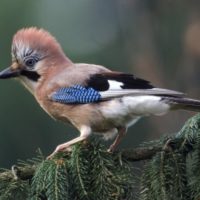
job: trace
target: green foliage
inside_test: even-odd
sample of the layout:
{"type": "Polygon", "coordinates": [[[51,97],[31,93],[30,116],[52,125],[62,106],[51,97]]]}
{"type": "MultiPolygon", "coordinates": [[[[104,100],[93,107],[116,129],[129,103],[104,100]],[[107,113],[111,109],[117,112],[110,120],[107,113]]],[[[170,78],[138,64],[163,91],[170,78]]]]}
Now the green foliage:
{"type": "MultiPolygon", "coordinates": [[[[12,173],[8,170],[3,170],[0,174],[0,200],[12,200],[16,199],[37,200],[102,200],[131,200],[138,199],[135,194],[139,183],[138,178],[133,173],[133,166],[125,159],[121,153],[116,153],[112,154],[107,152],[106,148],[96,140],[92,140],[74,145],[71,152],[66,154],[60,153],[50,160],[45,160],[41,155],[36,159],[25,162],[20,162],[20,164],[12,169],[12,173]],[[26,174],[26,178],[20,175],[20,169],[26,174]],[[30,169],[35,171],[34,175],[28,174],[30,169]]],[[[188,120],[180,132],[169,137],[143,144],[142,147],[148,147],[156,145],[160,147],[151,159],[146,163],[141,177],[140,186],[140,200],[200,200],[200,114],[188,120]]]]}
{"type": "Polygon", "coordinates": [[[28,186],[28,181],[17,180],[11,179],[8,181],[7,179],[3,180],[5,181],[1,180],[0,185],[0,199],[2,200],[6,200],[27,199],[28,194],[30,191],[29,184],[28,186]]]}
{"type": "Polygon", "coordinates": [[[158,200],[162,199],[167,200],[179,200],[177,199],[183,200],[190,199],[189,196],[188,191],[186,171],[186,166],[185,159],[183,155],[177,152],[177,153],[172,152],[166,153],[164,151],[159,153],[147,164],[142,177],[141,185],[141,199],[145,200],[152,199],[158,200]]]}
{"type": "MultiPolygon", "coordinates": [[[[31,190],[30,184],[30,180],[26,178],[26,180],[25,180],[22,178],[18,178],[18,174],[20,171],[19,169],[22,168],[20,169],[26,168],[26,171],[34,171],[36,165],[37,166],[43,160],[43,156],[42,156],[40,151],[38,151],[38,155],[36,158],[29,160],[26,161],[26,162],[19,160],[18,165],[17,167],[15,166],[13,166],[12,172],[11,174],[11,170],[3,169],[2,170],[0,178],[0,200],[15,200],[17,199],[22,200],[27,199],[29,194],[31,190]],[[18,168],[17,169],[16,171],[14,168],[18,168]]],[[[29,175],[29,174],[25,172],[24,172],[28,177],[29,175]]],[[[30,175],[30,178],[32,178],[32,175],[30,175]]]]}
{"type": "Polygon", "coordinates": [[[71,160],[69,161],[70,169],[70,173],[72,176],[72,181],[71,185],[74,189],[71,189],[72,193],[71,199],[75,199],[79,200],[83,199],[100,200],[104,199],[111,200],[124,199],[128,200],[133,198],[133,192],[134,180],[131,168],[129,164],[118,155],[114,155],[107,152],[105,148],[97,142],[88,143],[86,148],[81,145],[76,146],[71,156],[71,160]]]}
{"type": "Polygon", "coordinates": [[[0,200],[24,199],[37,200],[68,200],[80,200],[84,199],[91,200],[95,199],[100,200],[104,199],[111,200],[127,200],[133,198],[134,179],[131,165],[118,154],[114,154],[108,153],[105,147],[95,140],[91,142],[78,144],[74,146],[72,152],[66,154],[60,153],[50,160],[45,160],[40,154],[38,158],[24,162],[20,161],[19,167],[29,168],[35,166],[35,175],[28,180],[22,180],[16,176],[20,172],[11,172],[14,174],[9,174],[9,170],[4,170],[1,174],[1,178],[4,172],[5,174],[5,179],[0,178],[0,200]]]}
{"type": "Polygon", "coordinates": [[[67,171],[66,162],[62,159],[58,159],[60,160],[45,160],[40,164],[39,165],[34,176],[31,186],[31,200],[48,199],[46,198],[54,200],[53,199],[57,200],[62,199],[67,199],[69,198],[68,189],[68,175],[67,171]]]}
{"type": "Polygon", "coordinates": [[[133,188],[134,184],[131,166],[117,155],[111,154],[106,151],[105,147],[101,146],[97,141],[93,141],[92,143],[80,144],[75,145],[72,151],[72,153],[66,156],[61,153],[51,160],[45,160],[40,164],[38,166],[31,185],[31,200],[47,199],[52,200],[72,199],[75,200],[94,200],[92,199],[100,200],[104,199],[111,200],[127,200],[133,198],[133,188]]]}
{"type": "Polygon", "coordinates": [[[146,165],[142,176],[141,183],[141,200],[148,200],[153,199],[158,200],[162,199],[167,200],[198,200],[200,197],[200,132],[200,116],[199,114],[188,120],[184,126],[179,133],[172,136],[163,140],[163,151],[157,153],[146,165]]]}

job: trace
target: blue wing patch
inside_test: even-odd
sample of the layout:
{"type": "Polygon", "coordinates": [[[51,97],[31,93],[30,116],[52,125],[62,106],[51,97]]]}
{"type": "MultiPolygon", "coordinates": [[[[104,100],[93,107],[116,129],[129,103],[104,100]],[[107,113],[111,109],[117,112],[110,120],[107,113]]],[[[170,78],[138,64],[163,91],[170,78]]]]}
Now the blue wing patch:
{"type": "Polygon", "coordinates": [[[92,88],[86,88],[82,86],[78,85],[75,85],[71,87],[66,87],[60,88],[57,92],[52,95],[52,100],[58,102],[68,104],[73,104],[78,103],[82,104],[89,103],[97,102],[101,100],[101,96],[100,93],[92,88]]]}

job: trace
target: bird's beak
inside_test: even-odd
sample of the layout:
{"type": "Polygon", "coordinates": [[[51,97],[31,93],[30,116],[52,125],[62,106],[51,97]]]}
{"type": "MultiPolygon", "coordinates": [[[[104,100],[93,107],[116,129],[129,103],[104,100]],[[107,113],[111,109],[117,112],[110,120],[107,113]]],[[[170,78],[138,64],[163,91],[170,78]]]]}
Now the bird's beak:
{"type": "Polygon", "coordinates": [[[16,77],[20,75],[20,70],[18,69],[13,69],[10,67],[8,68],[7,68],[0,72],[0,79],[4,79],[16,77]]]}

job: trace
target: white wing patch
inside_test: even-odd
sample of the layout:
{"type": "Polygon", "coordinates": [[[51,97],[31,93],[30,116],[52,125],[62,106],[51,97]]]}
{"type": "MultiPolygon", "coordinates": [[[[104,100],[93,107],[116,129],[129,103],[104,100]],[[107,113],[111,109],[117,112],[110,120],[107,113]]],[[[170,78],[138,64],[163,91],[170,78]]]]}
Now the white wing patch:
{"type": "Polygon", "coordinates": [[[114,90],[119,89],[123,89],[120,87],[124,85],[122,84],[124,83],[116,81],[112,80],[108,80],[109,86],[109,90],[113,90],[112,89],[114,90]]]}

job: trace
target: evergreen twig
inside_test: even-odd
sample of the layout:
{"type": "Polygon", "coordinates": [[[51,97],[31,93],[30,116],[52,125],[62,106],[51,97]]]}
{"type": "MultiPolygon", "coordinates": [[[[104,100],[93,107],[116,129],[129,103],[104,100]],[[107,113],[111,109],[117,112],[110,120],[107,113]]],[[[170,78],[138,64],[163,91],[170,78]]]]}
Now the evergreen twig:
{"type": "MultiPolygon", "coordinates": [[[[163,150],[162,146],[152,146],[148,147],[140,147],[127,149],[123,149],[121,153],[121,156],[125,159],[132,162],[146,160],[150,159],[157,153],[163,151],[163,150]]],[[[37,167],[33,163],[33,165],[30,164],[28,165],[18,167],[18,165],[16,171],[17,169],[16,175],[17,175],[19,179],[26,180],[28,180],[32,178],[34,174],[37,167]]],[[[0,172],[0,182],[3,180],[9,180],[14,178],[13,172],[10,170],[5,170],[7,171],[0,172]]]]}

